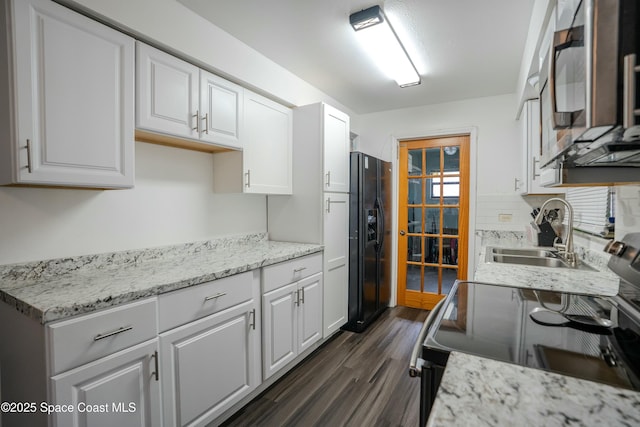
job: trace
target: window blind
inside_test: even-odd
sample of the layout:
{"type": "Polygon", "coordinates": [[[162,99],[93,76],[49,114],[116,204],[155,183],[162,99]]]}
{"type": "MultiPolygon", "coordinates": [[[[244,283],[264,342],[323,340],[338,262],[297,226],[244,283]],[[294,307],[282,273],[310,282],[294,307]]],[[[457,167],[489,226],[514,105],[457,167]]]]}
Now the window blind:
{"type": "Polygon", "coordinates": [[[572,207],[574,216],[573,221],[574,228],[580,230],[601,236],[606,234],[609,215],[611,214],[611,202],[610,189],[607,187],[586,187],[582,188],[568,188],[565,197],[572,207]]]}

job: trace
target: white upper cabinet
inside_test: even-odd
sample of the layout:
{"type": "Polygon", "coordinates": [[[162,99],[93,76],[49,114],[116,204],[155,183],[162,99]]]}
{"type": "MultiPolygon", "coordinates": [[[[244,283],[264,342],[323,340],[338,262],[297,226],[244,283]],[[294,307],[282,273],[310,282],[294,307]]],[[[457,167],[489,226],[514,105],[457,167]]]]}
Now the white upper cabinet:
{"type": "Polygon", "coordinates": [[[293,190],[293,173],[292,158],[293,154],[292,123],[292,110],[289,108],[248,90],[244,90],[243,152],[223,152],[214,154],[214,190],[218,192],[225,192],[290,195],[293,190]]]}
{"type": "Polygon", "coordinates": [[[349,116],[330,106],[325,104],[321,104],[323,109],[323,133],[324,139],[323,143],[324,151],[324,190],[334,192],[349,192],[349,155],[350,133],[350,123],[349,116]]]}
{"type": "Polygon", "coordinates": [[[243,88],[222,78],[200,69],[200,115],[204,120],[201,124],[201,139],[213,143],[217,143],[232,147],[241,148],[242,144],[240,138],[243,114],[243,88]]]}
{"type": "Polygon", "coordinates": [[[218,146],[236,149],[242,148],[241,134],[242,130],[243,88],[220,77],[214,75],[174,56],[137,41],[137,96],[136,127],[144,132],[138,132],[139,139],[170,144],[208,151],[215,151],[218,146]],[[166,136],[190,139],[202,144],[188,144],[155,137],[143,131],[148,131],[166,136]]]}
{"type": "Polygon", "coordinates": [[[291,194],[292,190],[292,110],[259,95],[247,91],[245,102],[246,140],[244,162],[245,185],[247,192],[256,193],[281,194],[291,194]]]}
{"type": "Polygon", "coordinates": [[[136,127],[149,130],[190,138],[198,138],[199,72],[198,68],[173,56],[138,41],[136,45],[137,51],[137,96],[136,127]]]}
{"type": "Polygon", "coordinates": [[[0,184],[16,184],[109,188],[133,187],[134,180],[134,39],[50,1],[44,0],[4,1],[0,13],[0,20],[4,29],[0,35],[0,104],[0,151],[0,184]]]}
{"type": "Polygon", "coordinates": [[[522,149],[523,157],[522,171],[523,175],[520,190],[521,194],[551,194],[564,193],[565,189],[553,188],[545,188],[541,182],[541,175],[543,172],[540,167],[541,147],[540,116],[540,105],[538,100],[530,100],[525,103],[521,119],[521,123],[523,134],[523,145],[522,149]]]}

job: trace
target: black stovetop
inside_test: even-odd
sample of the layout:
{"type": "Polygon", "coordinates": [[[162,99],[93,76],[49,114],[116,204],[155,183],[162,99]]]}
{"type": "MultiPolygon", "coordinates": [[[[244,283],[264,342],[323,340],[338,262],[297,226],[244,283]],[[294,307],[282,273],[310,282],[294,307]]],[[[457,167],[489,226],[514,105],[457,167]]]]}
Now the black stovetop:
{"type": "MultiPolygon", "coordinates": [[[[530,367],[559,373],[640,391],[640,324],[638,314],[629,304],[619,303],[618,297],[607,298],[540,290],[524,289],[470,282],[456,282],[428,333],[423,345],[423,360],[444,366],[450,351],[457,351],[530,367]],[[586,323],[585,317],[573,317],[570,321],[558,312],[570,315],[598,317],[611,320],[611,327],[597,326],[586,323]]],[[[640,301],[640,289],[621,288],[621,298],[640,301]]]]}

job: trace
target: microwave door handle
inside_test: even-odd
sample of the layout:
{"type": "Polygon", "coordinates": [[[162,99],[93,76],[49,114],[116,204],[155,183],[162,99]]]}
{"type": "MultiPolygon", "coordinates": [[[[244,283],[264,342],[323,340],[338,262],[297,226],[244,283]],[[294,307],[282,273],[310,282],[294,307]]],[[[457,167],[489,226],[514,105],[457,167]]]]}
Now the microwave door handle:
{"type": "Polygon", "coordinates": [[[549,84],[552,112],[551,117],[553,130],[570,128],[572,120],[572,112],[561,112],[557,111],[556,93],[556,60],[559,52],[568,48],[584,46],[584,27],[581,26],[559,31],[554,33],[554,38],[550,53],[550,61],[549,84]]]}
{"type": "Polygon", "coordinates": [[[640,66],[636,65],[637,58],[636,54],[632,54],[624,56],[623,81],[623,127],[627,129],[635,126],[636,121],[636,117],[640,116],[640,106],[636,106],[636,73],[640,73],[640,66]]]}

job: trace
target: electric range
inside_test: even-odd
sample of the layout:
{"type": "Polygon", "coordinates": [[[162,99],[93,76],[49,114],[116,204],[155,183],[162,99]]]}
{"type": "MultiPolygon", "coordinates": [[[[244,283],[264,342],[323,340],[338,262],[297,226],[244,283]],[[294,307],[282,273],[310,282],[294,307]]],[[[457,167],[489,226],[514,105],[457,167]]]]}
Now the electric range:
{"type": "Polygon", "coordinates": [[[449,294],[432,311],[424,324],[414,351],[409,375],[421,377],[420,426],[425,425],[451,350],[461,352],[611,385],[640,391],[640,251],[640,232],[627,235],[621,242],[614,242],[605,249],[613,254],[608,267],[621,276],[619,295],[612,297],[602,297],[544,290],[517,288],[470,281],[456,281],[449,294]]]}

